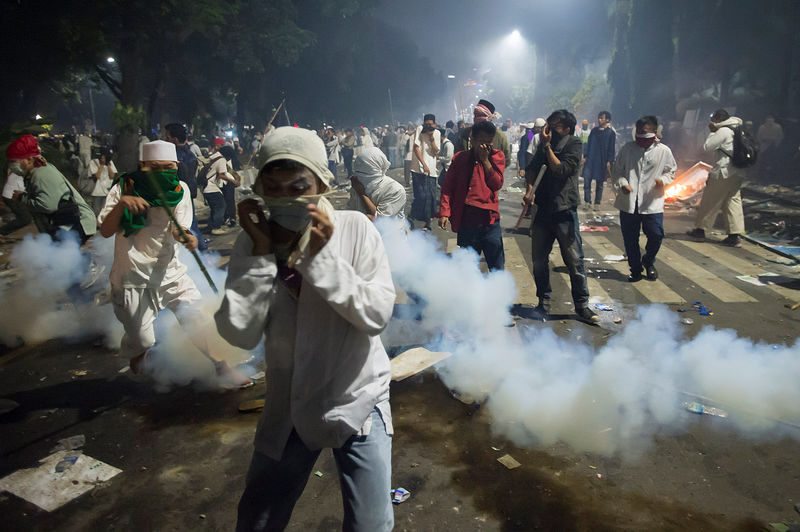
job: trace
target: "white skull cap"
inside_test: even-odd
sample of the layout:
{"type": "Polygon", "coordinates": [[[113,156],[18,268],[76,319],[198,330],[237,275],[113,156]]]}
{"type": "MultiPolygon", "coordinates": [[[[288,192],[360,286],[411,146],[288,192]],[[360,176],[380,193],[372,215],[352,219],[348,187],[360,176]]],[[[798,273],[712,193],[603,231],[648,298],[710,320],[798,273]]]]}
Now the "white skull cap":
{"type": "Polygon", "coordinates": [[[158,140],[143,144],[140,159],[142,161],[178,161],[175,145],[169,142],[158,140]]]}
{"type": "Polygon", "coordinates": [[[265,137],[258,155],[256,166],[260,170],[267,164],[277,160],[286,159],[295,161],[307,167],[329,188],[334,177],[328,168],[328,157],[324,143],[315,132],[306,129],[287,126],[275,129],[273,133],[265,137]]]}

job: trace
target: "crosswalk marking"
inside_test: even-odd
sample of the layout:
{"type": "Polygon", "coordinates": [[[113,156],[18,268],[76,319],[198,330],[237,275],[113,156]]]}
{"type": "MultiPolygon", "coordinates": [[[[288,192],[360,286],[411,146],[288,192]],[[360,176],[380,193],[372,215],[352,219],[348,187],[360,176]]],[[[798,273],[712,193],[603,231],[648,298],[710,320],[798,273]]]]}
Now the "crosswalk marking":
{"type": "MultiPolygon", "coordinates": [[[[735,254],[719,248],[719,246],[713,244],[690,241],[681,241],[681,244],[688,247],[721,265],[734,270],[741,275],[750,275],[757,278],[762,275],[769,272],[751,262],[741,258],[735,254]]],[[[776,284],[767,284],[766,287],[779,295],[788,299],[793,300],[797,297],[799,291],[776,284]]]]}
{"type": "MultiPolygon", "coordinates": [[[[715,273],[717,264],[742,275],[750,275],[757,277],[766,273],[764,269],[727,250],[719,249],[712,245],[687,241],[677,241],[675,247],[663,246],[659,252],[659,260],[719,300],[727,303],[756,302],[757,298],[736,286],[737,281],[721,277],[715,273]],[[714,265],[707,269],[681,253],[682,245],[714,261],[714,265]]],[[[534,279],[530,268],[515,237],[505,237],[503,241],[506,252],[506,268],[514,277],[518,292],[516,303],[525,304],[536,304],[537,300],[534,279]]],[[[688,301],[660,279],[654,282],[644,281],[630,285],[648,301],[669,304],[680,304],[688,301]]],[[[623,251],[603,234],[581,234],[588,257],[595,255],[600,261],[607,254],[625,255],[623,251]]],[[[550,257],[553,272],[569,288],[570,280],[556,242],[550,257]]],[[[591,295],[601,300],[611,302],[612,298],[603,286],[604,281],[588,274],[587,281],[591,295]]],[[[767,284],[766,288],[783,297],[794,300],[797,296],[797,291],[777,284],[767,284]]],[[[603,263],[605,267],[610,267],[626,276],[629,274],[627,261],[603,263]]],[[[447,239],[446,249],[449,254],[457,248],[456,238],[447,239]]],[[[586,264],[588,268],[593,269],[598,265],[586,264]]],[[[754,255],[761,256],[761,252],[754,255]]]]}
{"type": "MultiPolygon", "coordinates": [[[[584,264],[587,269],[586,276],[589,293],[592,298],[610,304],[613,300],[610,296],[602,287],[599,281],[588,272],[588,269],[593,269],[592,264],[584,264]]],[[[556,241],[550,258],[554,268],[567,268],[561,255],[561,251],[556,241]]],[[[569,287],[571,283],[568,273],[561,273],[562,277],[569,287]]]]}
{"type": "Polygon", "coordinates": [[[724,302],[754,302],[758,300],[727,282],[721,279],[716,275],[679,254],[670,247],[663,246],[659,252],[659,258],[671,267],[678,271],[718,299],[724,302]]]}
{"type": "Polygon", "coordinates": [[[523,304],[538,304],[538,299],[536,293],[535,282],[527,263],[515,238],[503,238],[503,243],[506,250],[505,259],[505,268],[514,277],[517,289],[517,297],[514,303],[523,304]]]}
{"type": "MultiPolygon", "coordinates": [[[[677,304],[687,302],[684,298],[669,288],[661,279],[653,282],[649,281],[644,281],[632,284],[636,290],[651,302],[656,302],[668,304],[677,304]]],[[[598,253],[600,260],[607,254],[625,255],[624,253],[609,240],[605,236],[597,235],[582,235],[583,242],[593,249],[598,253]]],[[[630,273],[626,260],[620,262],[609,262],[610,266],[626,276],[630,273]]]]}

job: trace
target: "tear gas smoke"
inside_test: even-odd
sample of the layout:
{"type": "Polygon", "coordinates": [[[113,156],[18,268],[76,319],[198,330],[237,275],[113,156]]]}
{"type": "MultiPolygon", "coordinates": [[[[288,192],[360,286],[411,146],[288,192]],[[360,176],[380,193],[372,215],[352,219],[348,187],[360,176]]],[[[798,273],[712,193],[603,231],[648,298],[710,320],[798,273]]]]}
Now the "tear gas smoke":
{"type": "MultiPolygon", "coordinates": [[[[22,270],[22,280],[10,286],[0,285],[0,293],[3,303],[0,307],[0,341],[10,347],[60,338],[76,341],[101,337],[108,348],[118,349],[123,331],[107,298],[110,291],[108,277],[113,262],[114,239],[93,238],[90,242],[90,253],[82,251],[76,239],[68,236],[62,242],[53,242],[48,234],[28,235],[12,251],[11,264],[22,270]],[[97,279],[89,286],[85,286],[93,276],[97,279]]],[[[193,381],[204,388],[221,387],[211,362],[197,350],[192,341],[204,336],[214,357],[226,361],[233,367],[244,361],[254,359],[250,354],[226,343],[216,332],[212,314],[219,308],[221,297],[213,294],[194,260],[186,250],[181,249],[181,260],[204,297],[197,321],[186,332],[169,312],[161,312],[155,323],[157,343],[148,355],[148,365],[159,388],[166,389],[173,384],[183,385],[193,381]]],[[[225,271],[208,267],[214,281],[220,286],[224,285],[225,271]]],[[[204,260],[213,264],[219,258],[208,253],[204,260]]]]}
{"type": "Polygon", "coordinates": [[[619,452],[634,456],[643,451],[656,435],[680,430],[697,417],[680,407],[686,392],[711,397],[730,414],[724,425],[752,438],[785,435],[800,439],[800,430],[778,423],[776,419],[797,424],[800,419],[800,341],[791,346],[771,346],[738,337],[735,331],[705,327],[692,340],[686,337],[675,313],[660,305],[639,308],[639,316],[599,349],[575,339],[560,338],[548,328],[506,329],[515,293],[513,278],[506,272],[480,273],[475,252],[458,249],[448,258],[431,235],[415,232],[406,235],[379,222],[396,284],[425,303],[418,328],[430,338],[429,349],[455,354],[437,366],[438,374],[448,387],[483,404],[491,419],[492,430],[519,445],[536,446],[565,442],[576,450],[610,455],[619,452]]]}
{"type": "Polygon", "coordinates": [[[49,234],[27,235],[12,251],[11,264],[22,271],[22,280],[16,284],[0,286],[0,296],[4,302],[0,309],[0,339],[5,345],[13,347],[25,343],[39,342],[55,338],[63,338],[76,341],[89,337],[103,336],[111,345],[119,345],[122,330],[108,307],[104,308],[90,304],[93,298],[107,286],[114,242],[94,241],[95,269],[102,276],[90,290],[81,289],[80,283],[86,281],[90,267],[91,257],[80,249],[77,239],[69,234],[60,242],[53,242],[49,234]]]}

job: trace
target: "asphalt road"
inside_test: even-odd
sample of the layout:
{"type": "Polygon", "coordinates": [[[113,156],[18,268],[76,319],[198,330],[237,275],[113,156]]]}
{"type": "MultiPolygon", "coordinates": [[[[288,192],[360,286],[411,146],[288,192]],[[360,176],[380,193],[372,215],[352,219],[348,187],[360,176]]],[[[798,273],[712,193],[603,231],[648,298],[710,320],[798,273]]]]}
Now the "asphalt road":
{"type": "MultiPolygon", "coordinates": [[[[689,423],[684,431],[656,433],[655,443],[639,456],[604,456],[576,452],[563,444],[523,449],[493,434],[487,412],[455,401],[432,369],[391,386],[395,432],[393,447],[393,484],[410,490],[411,499],[395,507],[396,530],[760,530],[764,523],[800,521],[792,508],[800,498],[800,434],[790,432],[766,441],[741,438],[722,419],[688,413],[689,423]],[[495,459],[507,452],[523,465],[509,471],[495,459]]],[[[0,397],[18,402],[20,407],[0,417],[0,476],[37,464],[60,437],[85,434],[84,453],[121,469],[123,473],[50,514],[8,493],[0,494],[0,509],[8,530],[233,530],[258,415],[238,413],[239,403],[263,395],[259,385],[246,391],[208,392],[186,385],[161,394],[149,383],[118,372],[126,364],[112,351],[90,342],[74,344],[53,340],[0,356],[0,397]]],[[[595,259],[591,295],[608,296],[618,308],[634,313],[640,305],[669,300],[668,307],[676,311],[699,299],[714,310],[714,316],[694,319],[686,334],[695,335],[703,325],[734,329],[740,336],[769,343],[793,344],[799,330],[800,310],[788,310],[784,303],[800,300],[797,268],[753,245],[736,250],[710,243],[690,244],[680,235],[692,225],[685,213],[666,215],[667,237],[659,265],[660,283],[625,283],[624,263],[602,263],[602,258],[623,246],[608,198],[601,213],[581,212],[582,222],[598,215],[607,232],[584,232],[587,257],[595,259]],[[778,287],[756,286],[736,280],[737,275],[757,275],[761,272],[777,273],[789,279],[778,287]]],[[[295,510],[289,530],[338,530],[341,523],[341,500],[333,456],[326,450],[321,457],[295,510]]],[[[548,327],[563,337],[579,335],[584,341],[600,347],[625,325],[589,327],[573,319],[565,271],[554,255],[554,319],[544,323],[518,316],[517,329],[548,327]]],[[[530,283],[530,239],[523,234],[507,232],[507,264],[514,266],[522,308],[534,304],[530,283]]],[[[514,179],[507,178],[501,209],[503,227],[514,226],[521,192],[513,189],[514,179]]],[[[443,248],[452,247],[454,235],[434,229],[443,248]]],[[[233,240],[233,233],[216,239],[212,247],[223,249],[233,240]]]]}

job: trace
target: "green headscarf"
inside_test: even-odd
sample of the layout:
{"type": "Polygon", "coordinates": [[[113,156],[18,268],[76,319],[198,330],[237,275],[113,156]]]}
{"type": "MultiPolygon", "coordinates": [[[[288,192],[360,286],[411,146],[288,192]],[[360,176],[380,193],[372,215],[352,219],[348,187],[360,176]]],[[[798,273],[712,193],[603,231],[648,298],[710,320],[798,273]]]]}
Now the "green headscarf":
{"type": "MultiPolygon", "coordinates": [[[[169,170],[154,172],[137,171],[123,175],[119,179],[120,186],[124,195],[131,195],[140,197],[146,200],[151,207],[163,207],[162,196],[164,197],[168,206],[173,209],[182,199],[184,192],[177,174],[177,170],[169,170]]],[[[146,225],[146,214],[133,214],[125,208],[120,223],[126,237],[135,233],[146,225]]]]}

